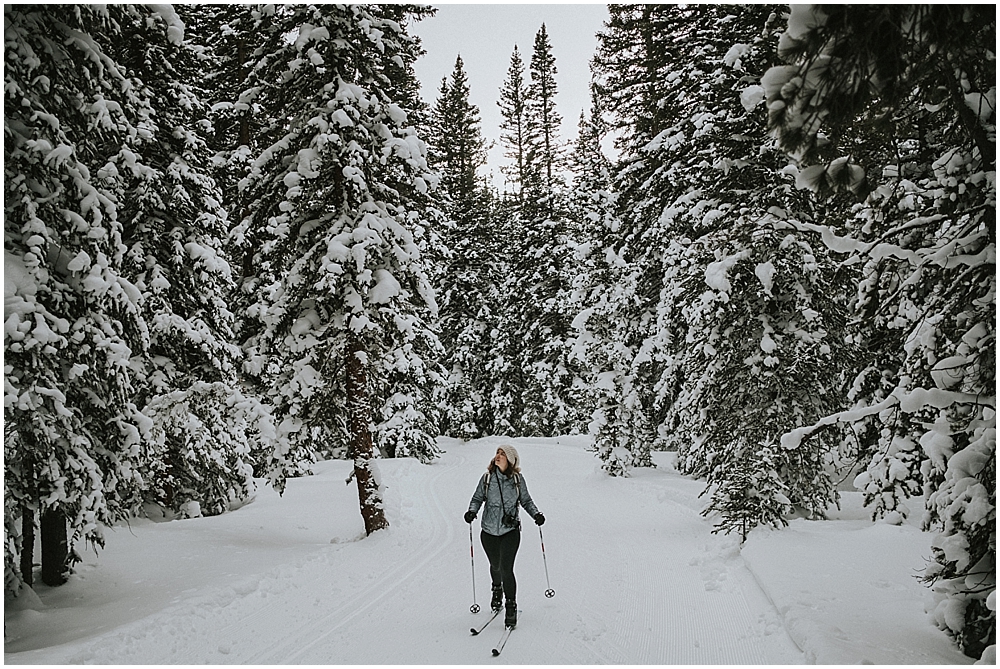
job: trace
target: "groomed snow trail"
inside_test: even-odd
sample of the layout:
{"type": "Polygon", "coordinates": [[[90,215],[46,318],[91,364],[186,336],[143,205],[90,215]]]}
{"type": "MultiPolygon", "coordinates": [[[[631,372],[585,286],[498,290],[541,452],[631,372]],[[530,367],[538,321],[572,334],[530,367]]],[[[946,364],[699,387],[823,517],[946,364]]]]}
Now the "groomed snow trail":
{"type": "MultiPolygon", "coordinates": [[[[428,467],[411,460],[379,461],[391,528],[371,537],[349,536],[280,564],[262,564],[258,575],[189,594],[165,609],[105,633],[61,646],[5,656],[18,663],[182,664],[654,664],[797,664],[804,659],[743,563],[734,538],[710,535],[711,524],[698,515],[700,485],[664,468],[614,480],[601,473],[584,437],[539,440],[490,438],[468,443],[442,439],[447,454],[428,467]],[[469,527],[461,520],[474,487],[498,444],[510,442],[519,450],[529,491],[548,520],[543,527],[549,574],[557,596],[548,600],[538,529],[526,515],[516,569],[522,619],[499,659],[489,655],[503,627],[495,624],[476,638],[468,630],[486,620],[489,597],[488,563],[479,541],[479,522],[474,523],[477,599],[483,611],[472,615],[472,573],[469,557],[469,527]]],[[[330,486],[342,486],[347,463],[326,463],[320,474],[330,486]]],[[[358,514],[355,506],[327,509],[329,515],[358,514]]],[[[251,517],[254,503],[234,513],[251,517]]],[[[288,513],[298,512],[289,494],[288,513]]],[[[140,528],[153,533],[166,525],[140,528]]]]}

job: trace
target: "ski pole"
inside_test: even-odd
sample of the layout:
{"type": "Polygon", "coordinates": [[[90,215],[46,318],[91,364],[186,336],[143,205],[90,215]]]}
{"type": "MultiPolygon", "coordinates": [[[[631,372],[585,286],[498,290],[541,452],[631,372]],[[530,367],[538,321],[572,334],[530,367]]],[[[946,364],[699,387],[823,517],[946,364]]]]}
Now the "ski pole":
{"type": "Polygon", "coordinates": [[[474,547],[472,523],[469,523],[470,531],[470,554],[472,566],[472,585],[474,602],[470,609],[473,614],[477,614],[480,610],[480,606],[476,603],[475,582],[474,551],[474,547]]]}
{"type": "Polygon", "coordinates": [[[551,598],[555,596],[555,591],[550,587],[549,578],[547,567],[547,563],[545,554],[544,541],[540,524],[538,527],[539,531],[541,547],[543,559],[543,563],[545,570],[547,588],[544,594],[547,598],[551,598]]]}

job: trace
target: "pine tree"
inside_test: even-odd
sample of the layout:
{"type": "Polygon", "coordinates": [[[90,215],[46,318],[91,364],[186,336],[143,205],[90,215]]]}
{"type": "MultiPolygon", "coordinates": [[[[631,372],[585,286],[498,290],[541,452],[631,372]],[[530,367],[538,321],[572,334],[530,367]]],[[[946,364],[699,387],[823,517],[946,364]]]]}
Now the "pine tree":
{"type": "MultiPolygon", "coordinates": [[[[239,181],[248,171],[251,148],[256,146],[258,134],[266,124],[267,113],[251,100],[241,100],[240,95],[245,89],[255,45],[259,35],[254,32],[254,7],[244,4],[216,5],[201,4],[178,6],[185,24],[185,34],[196,48],[202,69],[198,82],[203,90],[204,100],[209,107],[210,131],[208,135],[214,177],[224,196],[225,204],[230,210],[230,226],[243,219],[243,212],[230,209],[239,201],[234,195],[239,181]]],[[[236,261],[242,264],[243,259],[239,257],[236,261]]]]}
{"type": "MultiPolygon", "coordinates": [[[[184,38],[180,15],[168,13],[163,22],[151,21],[147,11],[136,7],[111,53],[126,71],[142,74],[132,79],[135,90],[151,105],[143,111],[141,123],[149,132],[137,134],[111,162],[122,165],[127,189],[118,215],[123,220],[128,276],[142,293],[143,316],[150,330],[149,354],[132,359],[137,375],[137,401],[153,419],[154,443],[143,479],[156,488],[149,490],[146,498],[178,514],[184,504],[196,503],[207,513],[221,513],[233,502],[241,503],[254,494],[253,483],[244,473],[247,443],[259,442],[259,432],[234,414],[233,421],[212,420],[212,439],[205,439],[197,419],[189,423],[178,418],[177,407],[196,406],[202,415],[224,416],[231,407],[248,402],[236,386],[241,351],[233,342],[234,317],[227,305],[235,286],[228,259],[228,219],[221,192],[211,175],[206,96],[200,84],[204,51],[184,38]],[[145,169],[126,168],[128,155],[135,155],[145,169]]],[[[198,18],[181,8],[190,24],[198,18]]],[[[267,409],[257,406],[256,413],[266,415],[267,409]]]]}
{"type": "Polygon", "coordinates": [[[493,309],[499,277],[499,243],[493,227],[493,196],[478,172],[486,163],[486,143],[481,134],[478,108],[469,102],[470,90],[460,55],[450,80],[443,80],[439,97],[431,111],[430,164],[440,172],[445,212],[450,220],[441,240],[450,253],[440,261],[436,278],[441,334],[447,378],[443,391],[443,433],[456,437],[471,438],[487,434],[493,425],[485,390],[489,384],[484,366],[484,352],[489,350],[489,336],[495,321],[493,309]]]}
{"type": "Polygon", "coordinates": [[[617,292],[623,285],[623,265],[616,253],[620,221],[616,215],[616,198],[612,182],[614,167],[602,151],[601,143],[607,132],[600,97],[594,93],[589,116],[581,111],[578,136],[571,158],[571,167],[574,177],[569,209],[571,219],[577,222],[582,242],[577,250],[579,269],[573,283],[572,312],[577,314],[573,322],[572,354],[589,372],[588,384],[592,387],[593,416],[588,427],[605,470],[615,476],[627,476],[634,466],[652,466],[648,445],[656,439],[630,373],[632,355],[619,344],[622,324],[615,316],[614,305],[619,299],[617,292]]]}
{"type": "Polygon", "coordinates": [[[540,188],[542,197],[546,198],[548,216],[553,216],[555,189],[560,180],[561,157],[562,149],[558,135],[562,120],[556,109],[555,100],[557,89],[555,78],[557,68],[544,22],[536,35],[530,65],[530,83],[526,100],[525,118],[532,131],[528,135],[534,137],[534,142],[528,145],[527,157],[528,171],[536,188],[540,188]]]}
{"type": "Polygon", "coordinates": [[[450,81],[446,77],[442,82],[439,97],[432,109],[431,125],[434,141],[430,146],[430,162],[441,174],[441,185],[450,198],[452,205],[450,213],[454,216],[459,214],[470,215],[479,202],[484,185],[477,172],[486,163],[486,143],[481,134],[479,111],[469,100],[470,90],[462,59],[458,55],[450,81]]]}
{"type": "Polygon", "coordinates": [[[233,379],[240,352],[232,343],[233,316],[226,303],[234,284],[225,246],[229,226],[220,190],[211,176],[205,128],[208,111],[203,90],[196,83],[201,67],[194,45],[183,40],[183,24],[178,14],[170,14],[168,25],[151,21],[146,12],[136,11],[112,50],[116,61],[127,71],[142,74],[133,79],[136,92],[150,103],[140,120],[147,132],[138,134],[112,162],[126,175],[126,196],[119,213],[125,226],[123,241],[128,247],[130,278],[143,293],[143,316],[150,326],[149,356],[137,362],[145,396],[184,388],[196,380],[217,381],[233,379]],[[146,168],[129,165],[127,150],[133,153],[146,168]]]}
{"type": "Polygon", "coordinates": [[[506,78],[501,89],[498,103],[502,117],[500,140],[506,149],[505,154],[513,163],[503,168],[509,183],[512,183],[518,202],[523,203],[524,189],[530,181],[530,153],[536,137],[537,129],[530,124],[528,118],[528,104],[529,90],[524,78],[524,65],[516,44],[512,53],[506,78]]]}
{"type": "Polygon", "coordinates": [[[5,88],[9,105],[5,113],[5,522],[8,532],[20,523],[24,529],[5,543],[5,588],[14,589],[19,580],[31,581],[34,518],[41,520],[44,581],[52,586],[65,580],[69,547],[82,537],[101,546],[102,527],[124,517],[139,500],[141,480],[138,474],[150,425],[134,402],[129,358],[144,355],[150,339],[141,314],[141,291],[125,277],[124,222],[120,215],[128,171],[149,169],[124,150],[131,138],[149,131],[140,123],[150,107],[107,51],[122,38],[120,27],[131,22],[132,7],[10,6],[5,9],[5,88]]]}
{"type": "Polygon", "coordinates": [[[559,169],[558,116],[554,106],[556,63],[543,25],[536,36],[531,68],[531,84],[525,89],[520,57],[515,47],[500,103],[504,119],[502,139],[516,168],[509,173],[517,178],[515,197],[501,205],[499,215],[505,219],[505,234],[514,242],[510,244],[500,313],[489,370],[493,378],[491,401],[498,431],[514,434],[548,435],[582,430],[585,387],[578,365],[570,359],[571,314],[569,305],[576,241],[565,212],[565,194],[559,169]]]}
{"type": "Polygon", "coordinates": [[[264,37],[245,98],[269,108],[276,120],[260,134],[269,143],[253,161],[251,173],[241,185],[248,215],[239,229],[242,245],[254,252],[255,276],[245,278],[244,291],[253,299],[246,315],[261,322],[261,330],[249,342],[259,373],[272,381],[277,391],[278,437],[288,439],[289,451],[278,455],[270,470],[280,486],[283,465],[313,453],[315,440],[344,444],[354,458],[362,515],[369,533],[386,526],[369,424],[377,416],[384,418],[374,433],[403,442],[377,444],[386,453],[403,449],[425,460],[435,456],[436,448],[427,413],[434,379],[426,362],[439,354],[437,339],[427,327],[436,307],[418,244],[434,213],[424,195],[433,181],[426,162],[425,147],[410,124],[405,106],[412,86],[405,82],[419,45],[406,32],[405,23],[426,11],[407,5],[363,6],[303,5],[261,9],[257,27],[264,37]],[[391,406],[390,418],[382,410],[391,406]]]}
{"type": "MultiPolygon", "coordinates": [[[[611,349],[627,356],[603,377],[629,412],[638,405],[657,435],[656,445],[678,449],[678,467],[685,473],[706,478],[714,498],[726,495],[750,458],[764,455],[756,446],[798,423],[798,415],[821,416],[823,410],[840,406],[839,352],[830,343],[845,322],[833,279],[836,266],[812,244],[788,244],[788,234],[813,215],[781,170],[781,156],[764,148],[764,125],[750,114],[754,105],[740,93],[759,76],[769,56],[767,41],[774,32],[774,10],[769,7],[615,7],[595,63],[602,103],[628,125],[622,134],[623,157],[615,184],[621,238],[613,253],[621,269],[603,307],[605,321],[618,324],[611,349]],[[627,108],[628,95],[638,102],[627,108]]],[[[796,451],[777,450],[774,467],[790,501],[820,515],[835,495],[830,475],[838,457],[836,434],[796,451]]],[[[611,435],[597,444],[605,458],[622,448],[636,448],[632,460],[643,461],[649,444],[622,445],[611,435]]],[[[730,527],[733,506],[728,502],[709,505],[723,513],[722,526],[730,527]]],[[[750,526],[773,519],[745,517],[750,526]]]]}
{"type": "Polygon", "coordinates": [[[761,524],[777,528],[787,525],[785,517],[791,510],[792,504],[786,495],[788,488],[779,472],[781,458],[779,445],[770,439],[760,443],[752,443],[742,437],[737,437],[732,445],[729,470],[714,492],[706,511],[719,514],[723,520],[713,529],[713,533],[740,531],[741,541],[745,541],[750,531],[761,524]]]}
{"type": "Polygon", "coordinates": [[[850,188],[866,198],[853,212],[847,233],[817,225],[826,242],[863,267],[855,309],[873,336],[860,344],[872,354],[855,382],[851,411],[833,415],[783,438],[791,445],[829,424],[866,420],[872,436],[871,465],[858,481],[883,513],[897,497],[922,489],[925,505],[924,528],[937,530],[931,563],[924,575],[939,599],[933,618],[973,658],[995,643],[995,319],[995,135],[995,9],[975,6],[904,6],[866,7],[794,7],[779,43],[779,54],[787,64],[770,68],[762,82],[771,129],[782,147],[800,162],[798,183],[824,199],[850,188]]]}

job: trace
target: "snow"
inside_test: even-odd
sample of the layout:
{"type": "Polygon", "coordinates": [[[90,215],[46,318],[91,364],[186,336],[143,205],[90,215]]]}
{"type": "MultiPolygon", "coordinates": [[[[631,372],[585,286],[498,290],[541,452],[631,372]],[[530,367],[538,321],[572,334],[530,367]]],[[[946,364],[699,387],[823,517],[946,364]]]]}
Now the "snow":
{"type": "Polygon", "coordinates": [[[167,26],[167,35],[168,39],[172,44],[179,45],[183,43],[185,27],[171,4],[150,4],[148,7],[152,14],[157,15],[162,19],[167,26]]]}
{"type": "Polygon", "coordinates": [[[996,104],[996,87],[991,87],[986,94],[975,92],[965,94],[964,99],[967,106],[976,114],[978,119],[986,126],[990,118],[995,114],[996,104]]]}
{"type": "Polygon", "coordinates": [[[742,59],[751,51],[751,45],[739,43],[732,46],[723,58],[724,64],[737,70],[743,70],[742,59]]]}
{"type": "Polygon", "coordinates": [[[816,28],[825,25],[827,17],[820,8],[814,5],[804,4],[792,4],[790,7],[790,12],[787,31],[789,35],[795,38],[800,38],[816,28]]]}
{"type": "MultiPolygon", "coordinates": [[[[5,602],[5,664],[278,664],[600,664],[857,664],[971,664],[923,612],[930,592],[914,578],[930,553],[931,536],[908,524],[871,523],[856,491],[846,493],[843,508],[826,521],[795,519],[783,531],[754,530],[741,551],[737,537],[711,534],[712,520],[700,517],[702,484],[674,472],[672,454],[655,452],[658,468],[615,479],[602,473],[585,437],[493,439],[466,442],[441,438],[444,455],[429,466],[409,459],[379,460],[390,528],[365,539],[349,461],[318,462],[314,476],[289,480],[283,498],[263,485],[254,502],[225,515],[163,522],[140,520],[106,531],[107,548],[99,555],[80,545],[83,561],[68,584],[5,602]],[[468,526],[461,520],[476,482],[500,443],[516,445],[535,500],[546,516],[544,565],[538,529],[526,518],[517,565],[521,620],[502,656],[493,661],[488,652],[501,630],[496,623],[476,638],[468,629],[485,621],[485,611],[474,616],[468,526]],[[543,595],[549,584],[557,593],[551,600],[543,595]]],[[[487,561],[475,537],[476,601],[485,608],[489,597],[487,561]]]]}
{"type": "Polygon", "coordinates": [[[401,287],[398,281],[393,277],[391,273],[383,269],[378,269],[373,273],[373,277],[376,282],[369,290],[368,295],[368,302],[371,304],[387,304],[401,293],[401,287]]]}
{"type": "Polygon", "coordinates": [[[830,521],[795,520],[784,530],[759,529],[751,534],[742,553],[750,570],[761,583],[774,605],[783,612],[787,631],[804,653],[806,662],[821,664],[972,664],[972,660],[941,644],[940,631],[915,632],[932,624],[925,612],[933,597],[915,578],[926,565],[931,537],[912,526],[871,522],[856,493],[848,493],[842,511],[832,513],[830,521]],[[796,571],[805,577],[804,568],[809,572],[805,582],[791,577],[796,571]]]}
{"type": "Polygon", "coordinates": [[[756,266],[754,271],[756,276],[760,282],[766,294],[770,296],[772,294],[773,280],[775,272],[775,266],[769,261],[764,263],[760,263],[756,266]]]}
{"type": "Polygon", "coordinates": [[[728,278],[728,272],[736,263],[749,257],[749,251],[742,251],[738,253],[708,264],[705,271],[705,281],[708,286],[719,292],[728,293],[733,289],[728,278]]]}
{"type": "Polygon", "coordinates": [[[765,98],[765,89],[759,85],[751,85],[741,91],[740,98],[741,104],[747,112],[753,111],[765,98]]]}

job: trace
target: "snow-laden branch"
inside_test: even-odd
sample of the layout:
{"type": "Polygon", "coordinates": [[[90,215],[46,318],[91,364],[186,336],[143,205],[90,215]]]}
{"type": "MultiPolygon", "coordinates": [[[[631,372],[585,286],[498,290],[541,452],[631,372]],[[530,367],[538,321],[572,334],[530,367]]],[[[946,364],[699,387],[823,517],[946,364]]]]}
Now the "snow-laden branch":
{"type": "MultiPolygon", "coordinates": [[[[995,246],[991,244],[974,255],[962,255],[954,256],[949,253],[958,245],[956,241],[943,246],[923,250],[930,253],[922,253],[879,241],[873,242],[863,242],[852,237],[837,235],[830,226],[803,222],[793,222],[798,229],[819,234],[824,244],[833,252],[858,255],[867,255],[876,260],[892,257],[908,262],[915,266],[931,263],[949,269],[960,265],[977,266],[983,264],[996,264],[995,246]]],[[[943,217],[928,217],[915,220],[904,226],[898,228],[893,232],[902,232],[907,229],[933,223],[943,217]]]]}
{"type": "Polygon", "coordinates": [[[919,388],[908,391],[897,387],[884,401],[872,405],[848,410],[827,416],[811,426],[797,428],[783,435],[780,442],[782,447],[789,450],[798,448],[804,438],[821,429],[839,423],[853,423],[891,408],[895,407],[905,413],[911,414],[928,407],[944,409],[955,404],[966,404],[986,406],[996,410],[996,396],[984,396],[948,390],[919,388]]]}

